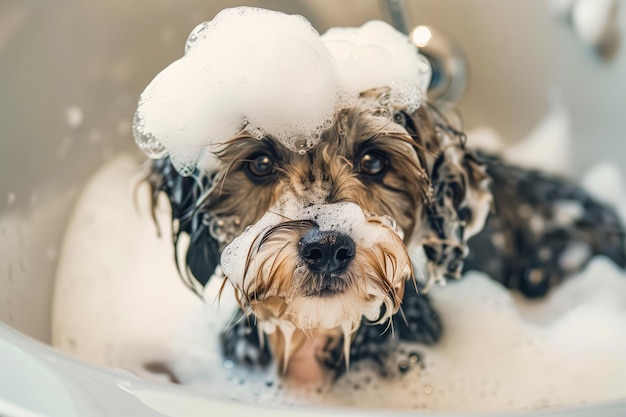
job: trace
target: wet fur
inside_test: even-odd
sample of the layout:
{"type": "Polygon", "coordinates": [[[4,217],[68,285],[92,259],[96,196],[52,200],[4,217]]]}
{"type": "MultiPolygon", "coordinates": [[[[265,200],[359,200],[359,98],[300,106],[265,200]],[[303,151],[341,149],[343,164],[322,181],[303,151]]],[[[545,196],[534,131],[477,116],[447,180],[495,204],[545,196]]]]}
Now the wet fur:
{"type": "MultiPolygon", "coordinates": [[[[173,239],[185,283],[198,294],[217,268],[220,254],[226,245],[249,225],[254,224],[288,191],[301,197],[323,195],[316,205],[351,201],[367,212],[393,217],[403,233],[404,244],[423,246],[427,260],[427,287],[438,281],[460,277],[463,270],[476,269],[484,271],[505,285],[530,297],[542,296],[554,285],[580,269],[595,255],[605,254],[623,267],[625,263],[623,226],[612,209],[595,201],[582,190],[565,180],[511,166],[498,158],[467,148],[464,133],[455,130],[433,106],[425,103],[412,114],[389,105],[386,88],[364,93],[360,105],[339,112],[332,126],[324,132],[318,145],[304,155],[287,150],[270,138],[258,140],[243,132],[225,143],[216,154],[220,161],[220,170],[208,173],[198,171],[191,177],[181,177],[173,169],[167,158],[151,162],[147,180],[152,189],[154,207],[159,193],[164,192],[172,204],[173,239]],[[519,214],[518,206],[528,204],[535,214],[550,223],[557,199],[582,203],[583,217],[568,225],[554,224],[543,231],[529,231],[528,221],[519,214]],[[359,156],[373,150],[385,154],[390,166],[378,179],[359,172],[359,156]],[[246,173],[246,164],[262,152],[271,155],[276,163],[275,175],[255,181],[246,173]],[[559,258],[569,244],[587,244],[592,250],[576,269],[559,268],[559,258]],[[550,256],[538,263],[536,244],[550,247],[550,256]],[[183,235],[190,235],[191,243],[187,246],[179,244],[183,235]]],[[[365,321],[355,328],[348,358],[343,357],[341,334],[330,332],[326,348],[318,354],[320,361],[332,369],[341,370],[342,360],[382,359],[395,343],[386,329],[392,323],[397,339],[434,344],[441,335],[441,324],[426,295],[410,283],[406,288],[389,290],[389,303],[382,305],[381,314],[392,309],[391,323],[373,324],[365,321]]],[[[298,262],[294,245],[311,224],[297,219],[285,219],[285,223],[259,238],[273,241],[266,255],[249,254],[247,268],[269,271],[265,280],[248,282],[248,287],[240,290],[243,310],[248,313],[253,309],[260,320],[282,315],[287,309],[284,296],[297,285],[291,279],[298,262]]],[[[242,320],[223,336],[224,355],[240,362],[268,363],[268,351],[252,320],[242,320]],[[247,355],[234,346],[241,341],[256,353],[247,355]]],[[[377,280],[381,290],[390,288],[381,259],[395,255],[382,247],[378,255],[362,254],[358,265],[378,265],[378,271],[368,279],[377,280]]],[[[286,342],[276,335],[270,343],[282,369],[286,342]]],[[[346,275],[352,288],[365,277],[358,268],[346,275]]],[[[296,344],[305,340],[298,335],[296,344]]]]}

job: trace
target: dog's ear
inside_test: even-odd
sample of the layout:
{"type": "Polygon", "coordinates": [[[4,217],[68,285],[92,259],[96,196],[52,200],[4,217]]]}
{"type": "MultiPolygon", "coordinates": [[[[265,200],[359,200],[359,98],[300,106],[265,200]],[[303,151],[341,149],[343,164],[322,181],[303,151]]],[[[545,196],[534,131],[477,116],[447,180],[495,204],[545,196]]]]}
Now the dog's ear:
{"type": "Polygon", "coordinates": [[[614,209],[594,200],[585,190],[568,181],[539,172],[510,165],[499,158],[466,147],[464,135],[449,124],[446,118],[435,108],[424,102],[421,107],[411,115],[400,113],[403,119],[394,116],[394,122],[404,125],[415,142],[416,150],[431,180],[432,200],[427,209],[422,242],[428,261],[429,273],[437,279],[458,278],[462,270],[481,270],[508,287],[517,289],[528,297],[542,297],[552,286],[578,271],[588,264],[593,256],[605,255],[621,267],[626,268],[626,231],[618,214],[614,209]],[[568,259],[568,250],[577,255],[568,259]]]}
{"type": "MultiPolygon", "coordinates": [[[[184,225],[185,229],[183,232],[179,230],[174,239],[176,251],[180,250],[179,239],[182,233],[187,233],[190,239],[189,244],[186,248],[184,272],[192,275],[187,277],[186,282],[192,290],[196,292],[196,287],[191,280],[191,277],[203,287],[208,283],[209,279],[213,276],[218,265],[219,265],[220,255],[218,242],[211,235],[208,226],[204,220],[205,216],[204,213],[196,213],[188,224],[184,225]]],[[[182,265],[178,265],[180,271],[182,265]]]]}
{"type": "Polygon", "coordinates": [[[202,210],[198,203],[203,195],[211,186],[211,178],[197,172],[190,176],[186,177],[181,176],[174,168],[169,158],[163,158],[151,162],[146,180],[151,190],[152,215],[157,227],[155,212],[159,195],[163,192],[167,197],[171,207],[172,235],[175,251],[175,261],[182,278],[186,285],[197,294],[201,294],[202,289],[213,275],[219,263],[220,254],[218,241],[211,235],[209,224],[210,214],[202,210]],[[182,237],[186,235],[189,239],[188,245],[184,245],[187,241],[182,237]],[[184,265],[180,264],[184,259],[184,265]]]}
{"type": "Polygon", "coordinates": [[[485,166],[472,151],[465,148],[465,135],[450,125],[445,117],[433,106],[424,101],[417,110],[410,114],[403,110],[399,110],[394,113],[394,122],[401,125],[406,129],[413,141],[413,145],[422,166],[426,172],[430,181],[430,198],[425,207],[421,233],[422,243],[428,262],[430,284],[450,278],[460,278],[464,260],[468,252],[467,241],[475,234],[482,229],[492,204],[492,197],[489,187],[489,178],[485,171],[485,166]]]}

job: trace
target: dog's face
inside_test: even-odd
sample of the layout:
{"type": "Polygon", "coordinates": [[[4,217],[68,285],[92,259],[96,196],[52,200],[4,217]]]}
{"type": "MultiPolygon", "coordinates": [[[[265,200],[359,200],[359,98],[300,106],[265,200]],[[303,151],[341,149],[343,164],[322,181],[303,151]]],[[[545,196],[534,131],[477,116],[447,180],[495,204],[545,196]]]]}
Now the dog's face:
{"type": "Polygon", "coordinates": [[[348,202],[356,204],[365,212],[388,216],[395,220],[401,232],[407,237],[411,234],[423,203],[427,200],[430,186],[427,175],[418,157],[417,149],[421,147],[399,122],[405,115],[399,111],[395,115],[381,115],[375,101],[364,101],[361,106],[344,110],[338,115],[332,127],[323,132],[320,143],[313,149],[304,154],[292,152],[270,138],[260,140],[245,134],[232,138],[218,154],[222,167],[215,179],[216,188],[206,202],[206,208],[216,216],[238,223],[235,227],[231,224],[227,226],[240,231],[256,222],[274,205],[287,198],[298,199],[302,205],[348,202]]]}
{"type": "Polygon", "coordinates": [[[224,271],[236,288],[245,307],[249,307],[256,316],[265,321],[284,320],[305,331],[348,327],[349,332],[357,327],[363,315],[373,321],[384,320],[397,311],[402,297],[406,280],[414,275],[403,239],[410,239],[428,198],[430,183],[418,156],[419,145],[401,124],[406,116],[400,111],[393,113],[386,111],[377,99],[363,98],[358,106],[341,111],[330,128],[323,132],[320,143],[306,154],[292,152],[270,138],[259,140],[244,134],[231,139],[218,154],[222,168],[214,181],[214,190],[206,201],[206,209],[224,220],[221,227],[241,233],[223,252],[222,261],[224,271]]]}
{"type": "Polygon", "coordinates": [[[221,168],[213,180],[213,189],[204,203],[206,209],[222,221],[217,225],[216,236],[237,236],[222,252],[222,270],[234,286],[244,311],[255,315],[270,338],[279,366],[285,369],[290,355],[304,340],[303,335],[323,333],[333,336],[344,334],[344,350],[349,347],[351,336],[365,317],[372,322],[384,322],[399,310],[406,282],[415,275],[406,247],[423,215],[429,198],[430,182],[418,154],[421,146],[402,124],[408,116],[400,110],[391,111],[382,92],[372,97],[363,96],[358,106],[345,109],[338,113],[331,127],[324,131],[316,147],[303,154],[288,150],[271,138],[257,139],[244,133],[228,141],[218,153],[221,168]]]}
{"type": "MultiPolygon", "coordinates": [[[[209,176],[186,179],[176,175],[165,161],[157,161],[150,180],[155,197],[162,190],[169,195],[173,211],[176,249],[181,233],[190,234],[191,241],[186,251],[186,268],[200,284],[206,283],[216,266],[220,252],[222,270],[234,287],[243,310],[259,319],[260,328],[269,334],[276,358],[285,366],[289,356],[308,335],[322,333],[337,341],[343,333],[345,349],[349,348],[351,336],[364,318],[374,322],[384,322],[399,310],[407,281],[415,277],[414,272],[426,273],[430,282],[460,275],[469,237],[482,228],[491,202],[484,167],[464,146],[463,135],[450,127],[437,111],[426,103],[410,115],[405,109],[390,105],[388,88],[365,91],[355,105],[338,111],[331,126],[322,132],[318,145],[306,152],[293,152],[271,138],[257,139],[245,131],[225,142],[216,154],[220,164],[209,176]],[[407,249],[424,248],[425,262],[415,272],[407,249]]],[[[190,278],[187,285],[199,292],[190,278]]]]}

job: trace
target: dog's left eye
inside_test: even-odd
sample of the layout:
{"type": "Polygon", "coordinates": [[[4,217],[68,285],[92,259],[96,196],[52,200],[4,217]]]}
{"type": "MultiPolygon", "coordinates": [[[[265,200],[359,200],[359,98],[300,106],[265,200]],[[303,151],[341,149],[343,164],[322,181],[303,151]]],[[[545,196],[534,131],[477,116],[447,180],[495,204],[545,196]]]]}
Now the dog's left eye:
{"type": "Polygon", "coordinates": [[[385,170],[387,166],[387,161],[384,155],[378,152],[373,151],[365,153],[361,158],[360,163],[360,171],[365,174],[372,176],[377,176],[382,174],[385,170]]]}
{"type": "Polygon", "coordinates": [[[269,155],[265,154],[261,154],[254,157],[250,160],[246,166],[246,170],[251,177],[259,178],[266,177],[274,173],[274,163],[272,159],[269,155]]]}

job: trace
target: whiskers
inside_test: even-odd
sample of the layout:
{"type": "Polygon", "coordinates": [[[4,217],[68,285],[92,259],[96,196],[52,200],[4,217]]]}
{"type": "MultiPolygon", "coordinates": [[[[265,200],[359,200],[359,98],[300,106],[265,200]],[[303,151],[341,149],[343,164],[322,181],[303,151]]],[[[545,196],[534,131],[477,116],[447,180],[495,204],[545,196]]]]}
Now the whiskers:
{"type": "Polygon", "coordinates": [[[345,292],[348,287],[352,277],[351,274],[342,274],[342,276],[335,274],[321,274],[311,274],[310,278],[304,280],[309,283],[304,292],[305,296],[309,297],[313,296],[328,297],[345,292]]]}

